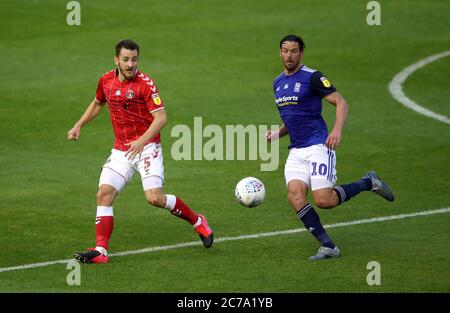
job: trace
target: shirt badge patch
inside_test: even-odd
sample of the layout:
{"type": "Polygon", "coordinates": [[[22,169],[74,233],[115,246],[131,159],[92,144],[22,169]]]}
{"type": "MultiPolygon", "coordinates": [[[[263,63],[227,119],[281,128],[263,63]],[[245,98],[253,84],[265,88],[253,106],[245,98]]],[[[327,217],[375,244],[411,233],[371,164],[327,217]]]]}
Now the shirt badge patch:
{"type": "Polygon", "coordinates": [[[284,89],[288,89],[289,85],[286,83],[283,88],[284,89]]]}
{"type": "Polygon", "coordinates": [[[135,94],[133,90],[128,90],[126,93],[126,97],[127,99],[131,99],[134,98],[135,94]]]}
{"type": "Polygon", "coordinates": [[[325,87],[328,88],[331,86],[330,82],[328,81],[326,77],[321,77],[320,79],[325,87]]]}
{"type": "Polygon", "coordinates": [[[116,96],[120,96],[121,95],[121,91],[119,90],[118,89],[115,93],[116,96]]]}
{"type": "Polygon", "coordinates": [[[153,101],[156,105],[160,105],[161,104],[161,100],[158,93],[154,93],[156,94],[152,94],[151,96],[153,100],[153,101]]]}
{"type": "Polygon", "coordinates": [[[298,93],[300,91],[301,83],[297,82],[296,84],[295,82],[294,92],[298,93]]]}

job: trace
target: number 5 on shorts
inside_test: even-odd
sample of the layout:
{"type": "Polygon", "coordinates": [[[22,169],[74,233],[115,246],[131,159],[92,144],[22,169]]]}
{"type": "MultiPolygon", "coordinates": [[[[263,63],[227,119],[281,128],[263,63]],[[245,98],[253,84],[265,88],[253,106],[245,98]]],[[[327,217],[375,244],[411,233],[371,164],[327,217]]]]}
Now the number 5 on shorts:
{"type": "Polygon", "coordinates": [[[147,173],[148,170],[149,172],[150,164],[151,166],[150,157],[146,157],[143,159],[144,165],[144,169],[147,173]]]}

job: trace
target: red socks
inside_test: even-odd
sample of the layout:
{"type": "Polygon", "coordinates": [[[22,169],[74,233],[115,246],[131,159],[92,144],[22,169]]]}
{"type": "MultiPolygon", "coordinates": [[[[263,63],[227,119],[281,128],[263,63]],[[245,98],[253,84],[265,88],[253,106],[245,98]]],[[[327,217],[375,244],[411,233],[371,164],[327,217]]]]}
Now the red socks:
{"type": "Polygon", "coordinates": [[[176,200],[174,208],[171,211],[172,214],[177,216],[187,221],[192,225],[196,223],[198,219],[198,215],[185,204],[180,198],[176,197],[176,200]]]}
{"type": "Polygon", "coordinates": [[[105,248],[107,251],[109,242],[113,229],[114,223],[114,219],[112,211],[112,207],[98,206],[97,209],[97,215],[95,223],[96,223],[96,246],[105,248]]]}
{"type": "MultiPolygon", "coordinates": [[[[108,244],[113,230],[114,224],[113,210],[112,206],[97,206],[96,231],[96,247],[102,247],[108,251],[108,244]]],[[[187,221],[193,226],[198,220],[198,215],[192,210],[179,198],[172,195],[167,195],[167,201],[166,208],[170,209],[172,214],[187,221]]]]}

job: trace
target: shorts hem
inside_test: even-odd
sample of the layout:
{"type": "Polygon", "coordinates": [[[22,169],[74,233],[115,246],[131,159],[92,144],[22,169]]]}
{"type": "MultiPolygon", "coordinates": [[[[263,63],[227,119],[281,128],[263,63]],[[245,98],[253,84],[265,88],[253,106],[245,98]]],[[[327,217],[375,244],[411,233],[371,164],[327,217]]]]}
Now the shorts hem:
{"type": "Polygon", "coordinates": [[[163,188],[164,184],[164,178],[159,175],[149,175],[141,179],[142,183],[144,192],[145,191],[158,188],[163,188]],[[144,180],[146,180],[148,178],[152,178],[156,177],[160,178],[161,182],[161,186],[153,186],[155,185],[148,186],[144,186],[144,180]]]}
{"type": "Polygon", "coordinates": [[[335,183],[326,179],[316,179],[311,181],[311,191],[320,190],[318,189],[332,188],[335,184],[335,183]],[[313,183],[314,181],[314,185],[313,183]]]}

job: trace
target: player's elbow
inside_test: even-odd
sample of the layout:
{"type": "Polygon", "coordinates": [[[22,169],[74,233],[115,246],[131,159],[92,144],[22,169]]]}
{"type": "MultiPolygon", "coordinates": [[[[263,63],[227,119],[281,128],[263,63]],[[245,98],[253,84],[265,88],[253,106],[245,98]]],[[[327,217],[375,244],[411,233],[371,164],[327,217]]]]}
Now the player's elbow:
{"type": "Polygon", "coordinates": [[[348,111],[348,104],[344,97],[340,95],[339,96],[336,100],[336,106],[339,107],[340,107],[345,110],[348,111]]]}
{"type": "Polygon", "coordinates": [[[341,105],[347,112],[348,110],[348,104],[347,102],[343,97],[341,101],[341,105]]]}

